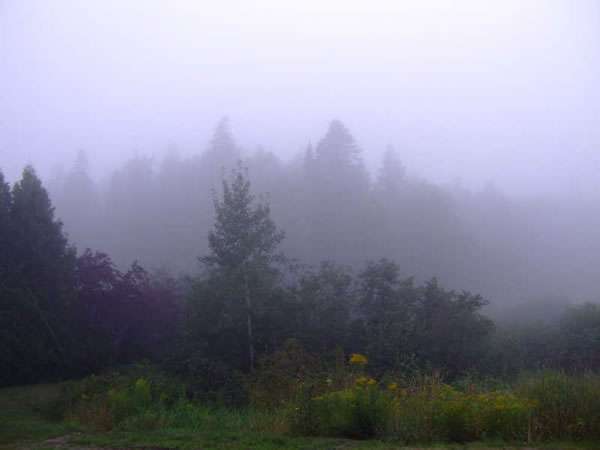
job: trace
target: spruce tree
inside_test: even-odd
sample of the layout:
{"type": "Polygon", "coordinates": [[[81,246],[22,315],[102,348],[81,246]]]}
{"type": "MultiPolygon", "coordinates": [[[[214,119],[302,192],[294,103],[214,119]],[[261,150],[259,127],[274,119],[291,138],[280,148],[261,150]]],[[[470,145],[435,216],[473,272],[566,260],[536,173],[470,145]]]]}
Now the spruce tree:
{"type": "Polygon", "coordinates": [[[21,382],[52,378],[64,371],[66,362],[65,349],[69,340],[69,307],[74,293],[72,289],[75,259],[75,250],[70,246],[62,231],[62,223],[54,218],[54,211],[47,193],[32,167],[28,166],[23,170],[22,179],[13,186],[8,221],[10,242],[7,248],[9,275],[2,288],[4,315],[11,322],[2,330],[3,335],[0,358],[13,363],[1,382],[17,381],[21,382]]]}
{"type": "Polygon", "coordinates": [[[370,236],[371,232],[369,221],[372,216],[369,186],[369,178],[361,154],[361,150],[350,133],[342,123],[336,120],[331,123],[326,134],[319,142],[316,148],[312,176],[306,178],[304,182],[309,183],[306,203],[309,209],[310,251],[306,253],[311,262],[332,258],[356,265],[369,253],[369,243],[363,236],[370,236]]]}
{"type": "Polygon", "coordinates": [[[382,165],[379,171],[377,181],[377,189],[386,194],[393,195],[397,194],[405,183],[405,170],[394,147],[389,145],[384,153],[382,161],[382,165]]]}
{"type": "MultiPolygon", "coordinates": [[[[8,306],[8,295],[7,290],[11,272],[13,268],[10,262],[13,253],[12,244],[10,218],[10,214],[12,199],[9,185],[5,182],[3,173],[0,170],[0,317],[3,317],[2,313],[8,306]]],[[[0,326],[6,325],[0,319],[0,326]]]]}
{"type": "Polygon", "coordinates": [[[228,118],[224,117],[218,123],[208,147],[202,156],[202,166],[208,170],[207,176],[216,173],[223,168],[231,169],[234,165],[239,156],[239,151],[236,145],[230,130],[230,124],[228,118]]]}
{"type": "MultiPolygon", "coordinates": [[[[5,182],[3,173],[0,170],[0,249],[3,249],[0,253],[0,273],[3,273],[6,268],[4,264],[6,257],[7,259],[8,246],[10,242],[9,231],[9,219],[12,200],[9,184],[5,182]]],[[[0,280],[2,279],[0,274],[0,280]]]]}
{"type": "Polygon", "coordinates": [[[354,139],[342,122],[338,120],[334,120],[330,124],[329,128],[325,136],[319,143],[316,149],[316,158],[325,169],[336,171],[348,170],[353,169],[359,171],[365,170],[361,155],[361,151],[354,139]]]}
{"type": "Polygon", "coordinates": [[[31,166],[27,166],[23,171],[22,179],[14,185],[12,192],[13,200],[10,217],[14,231],[14,244],[16,248],[16,262],[23,287],[37,290],[49,302],[56,301],[61,292],[61,287],[72,275],[75,262],[75,249],[68,244],[67,239],[62,230],[62,222],[54,218],[54,210],[47,192],[31,166]]]}

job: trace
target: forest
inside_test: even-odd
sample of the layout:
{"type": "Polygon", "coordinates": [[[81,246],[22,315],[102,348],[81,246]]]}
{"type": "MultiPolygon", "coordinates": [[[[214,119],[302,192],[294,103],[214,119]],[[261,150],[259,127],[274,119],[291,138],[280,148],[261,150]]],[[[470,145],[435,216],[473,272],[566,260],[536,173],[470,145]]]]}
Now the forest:
{"type": "Polygon", "coordinates": [[[248,157],[236,145],[227,120],[223,118],[204,152],[184,160],[171,148],[155,170],[152,159],[138,155],[114,172],[103,187],[92,182],[84,153],[80,153],[73,167],[44,185],[30,164],[12,186],[0,175],[0,386],[63,381],[68,405],[57,409],[76,422],[105,429],[121,426],[160,427],[203,422],[207,404],[233,411],[264,411],[259,429],[308,436],[395,439],[399,442],[466,441],[492,438],[521,441],[598,439],[600,420],[600,307],[587,301],[592,295],[598,217],[582,198],[574,201],[513,200],[491,185],[477,194],[457,186],[437,186],[408,173],[395,149],[388,148],[376,177],[372,181],[355,140],[341,121],[333,121],[321,141],[287,164],[260,148],[248,157]],[[193,412],[175,419],[172,411],[187,405],[193,412]],[[577,234],[567,233],[575,222],[581,224],[577,234]]]}

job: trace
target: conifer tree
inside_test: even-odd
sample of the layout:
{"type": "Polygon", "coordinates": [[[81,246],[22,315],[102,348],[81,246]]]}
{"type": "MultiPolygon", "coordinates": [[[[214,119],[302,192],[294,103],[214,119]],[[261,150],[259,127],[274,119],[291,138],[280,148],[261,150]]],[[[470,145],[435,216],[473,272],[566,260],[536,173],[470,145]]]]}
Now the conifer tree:
{"type": "Polygon", "coordinates": [[[56,192],[51,192],[53,201],[56,206],[56,211],[60,216],[71,241],[81,248],[98,247],[101,232],[100,221],[100,204],[98,191],[89,173],[89,164],[85,151],[79,150],[73,165],[64,177],[56,192]]]}
{"type": "Polygon", "coordinates": [[[19,256],[15,261],[24,287],[40,289],[48,301],[58,298],[61,286],[70,277],[75,264],[75,249],[69,245],[67,239],[62,230],[62,221],[54,219],[54,209],[49,198],[48,193],[37,176],[33,167],[28,166],[23,170],[22,179],[14,185],[12,192],[12,204],[10,218],[14,231],[15,254],[19,256]]]}
{"type": "MultiPolygon", "coordinates": [[[[70,246],[62,231],[62,223],[54,218],[54,211],[47,193],[32,167],[28,166],[23,170],[22,179],[13,186],[7,224],[10,240],[4,251],[4,263],[9,269],[9,275],[4,281],[2,288],[3,317],[8,321],[2,329],[2,344],[0,348],[0,360],[13,362],[0,382],[22,381],[39,379],[41,373],[46,378],[56,376],[65,369],[67,360],[65,350],[69,340],[69,306],[74,294],[72,287],[76,251],[70,246]]],[[[2,196],[6,202],[6,188],[4,184],[2,196]]]]}
{"type": "Polygon", "coordinates": [[[5,292],[7,285],[11,268],[10,259],[12,252],[11,246],[12,238],[11,240],[10,212],[12,201],[10,186],[5,182],[3,173],[0,170],[0,259],[0,310],[4,310],[4,302],[7,297],[5,292]]]}
{"type": "Polygon", "coordinates": [[[209,171],[213,173],[224,168],[232,168],[239,156],[239,152],[237,148],[230,130],[230,124],[228,118],[224,117],[219,122],[207,149],[202,156],[202,166],[209,171]]]}
{"type": "Polygon", "coordinates": [[[381,191],[387,194],[397,194],[401,187],[405,182],[405,169],[400,160],[396,151],[393,146],[389,145],[383,155],[382,165],[379,171],[377,181],[377,188],[381,191]]]}
{"type": "Polygon", "coordinates": [[[361,155],[361,151],[354,139],[342,122],[338,120],[334,120],[330,124],[329,128],[325,136],[319,143],[316,149],[316,156],[319,161],[326,169],[337,170],[344,170],[353,169],[363,171],[364,167],[361,155]]]}

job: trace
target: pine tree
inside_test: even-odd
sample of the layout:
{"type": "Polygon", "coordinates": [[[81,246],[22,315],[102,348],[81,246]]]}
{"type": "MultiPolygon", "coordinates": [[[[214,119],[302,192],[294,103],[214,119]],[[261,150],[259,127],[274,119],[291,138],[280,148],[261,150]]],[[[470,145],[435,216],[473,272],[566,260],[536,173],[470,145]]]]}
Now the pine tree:
{"type": "Polygon", "coordinates": [[[5,182],[3,173],[0,170],[0,310],[4,309],[4,302],[7,297],[5,292],[9,278],[9,274],[12,269],[10,262],[12,253],[11,245],[12,241],[11,237],[10,214],[12,199],[9,184],[5,182]]]}
{"type": "Polygon", "coordinates": [[[232,168],[239,156],[239,152],[237,148],[230,130],[230,124],[228,118],[224,117],[219,122],[207,149],[202,156],[202,166],[209,171],[209,174],[224,168],[232,168]]]}
{"type": "Polygon", "coordinates": [[[99,196],[95,185],[89,174],[89,166],[87,156],[83,150],[79,150],[75,161],[72,167],[66,174],[57,192],[51,192],[56,209],[65,225],[65,229],[68,233],[71,241],[81,248],[98,247],[98,239],[101,229],[99,225],[100,219],[100,207],[99,196]]]}
{"type": "MultiPolygon", "coordinates": [[[[5,244],[3,243],[7,242],[8,236],[9,218],[12,201],[11,193],[9,184],[5,182],[3,173],[0,170],[0,243],[5,244]]],[[[3,245],[1,249],[6,249],[3,245]]]]}
{"type": "Polygon", "coordinates": [[[9,286],[14,268],[11,263],[11,259],[13,254],[10,221],[10,212],[12,200],[9,184],[5,182],[3,173],[0,170],[0,385],[6,383],[10,378],[10,373],[14,368],[14,363],[10,358],[16,354],[14,350],[16,341],[13,330],[15,317],[13,313],[14,302],[12,293],[9,286]]]}
{"type": "Polygon", "coordinates": [[[245,310],[246,334],[249,370],[254,368],[254,350],[252,317],[256,307],[253,293],[258,291],[263,283],[276,272],[274,265],[278,258],[276,250],[283,237],[283,232],[279,231],[270,216],[270,208],[268,202],[264,201],[254,205],[254,197],[250,192],[250,183],[247,177],[247,172],[239,163],[237,169],[233,170],[230,182],[223,180],[223,200],[214,197],[215,219],[214,229],[210,231],[208,238],[209,242],[210,254],[202,259],[211,273],[227,281],[229,285],[235,287],[232,302],[228,309],[230,315],[239,317],[239,311],[245,310]]]}
{"type": "Polygon", "coordinates": [[[381,191],[387,194],[397,194],[405,182],[405,168],[401,163],[398,155],[394,147],[389,145],[383,155],[382,165],[379,171],[377,181],[377,188],[381,191]]]}
{"type": "Polygon", "coordinates": [[[44,291],[44,297],[51,301],[59,296],[61,286],[71,274],[75,264],[75,249],[68,244],[67,239],[62,230],[62,221],[54,219],[54,210],[47,192],[31,166],[27,166],[23,171],[22,179],[14,185],[12,193],[13,200],[10,217],[14,231],[14,242],[17,258],[16,262],[23,285],[44,291]]]}
{"type": "MultiPolygon", "coordinates": [[[[72,288],[76,250],[70,246],[62,231],[62,223],[54,218],[54,211],[47,193],[31,165],[23,170],[22,179],[13,186],[8,217],[9,243],[2,251],[10,272],[2,287],[3,317],[9,321],[2,329],[2,344],[0,348],[0,360],[7,361],[9,366],[1,378],[0,383],[14,381],[29,381],[52,378],[64,371],[66,361],[65,352],[69,339],[69,308],[74,292],[72,288]]],[[[6,189],[4,185],[2,197],[6,198],[6,189]]]]}
{"type": "Polygon", "coordinates": [[[363,187],[368,177],[361,154],[361,150],[347,128],[338,120],[334,120],[330,124],[326,134],[319,142],[315,151],[315,158],[319,168],[322,177],[332,179],[337,183],[342,182],[346,189],[348,184],[363,187]]]}
{"type": "Polygon", "coordinates": [[[310,250],[307,255],[313,262],[330,258],[332,254],[338,259],[355,264],[367,254],[368,249],[367,240],[363,239],[357,240],[356,236],[368,236],[370,232],[368,221],[371,216],[369,178],[361,156],[361,150],[350,133],[342,123],[336,120],[331,123],[327,132],[316,147],[312,175],[303,181],[309,184],[305,190],[308,196],[306,203],[309,209],[310,250]]]}

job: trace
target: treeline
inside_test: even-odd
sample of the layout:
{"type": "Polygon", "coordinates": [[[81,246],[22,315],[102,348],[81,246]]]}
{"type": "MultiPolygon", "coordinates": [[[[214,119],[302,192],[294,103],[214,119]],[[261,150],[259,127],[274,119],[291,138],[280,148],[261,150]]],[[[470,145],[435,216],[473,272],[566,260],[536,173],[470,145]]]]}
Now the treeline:
{"type": "Polygon", "coordinates": [[[513,329],[496,326],[480,312],[486,303],[482,296],[445,289],[435,278],[422,283],[403,275],[398,264],[385,258],[365,263],[357,270],[327,261],[310,267],[290,260],[281,251],[285,235],[271,216],[269,201],[252,196],[247,170],[240,166],[222,181],[222,192],[213,196],[214,218],[207,236],[207,251],[198,250],[203,269],[201,274],[174,279],[163,271],[149,274],[137,262],[124,272],[117,269],[107,254],[87,250],[78,254],[65,236],[48,195],[31,166],[24,169],[22,179],[11,187],[0,177],[0,384],[15,384],[79,376],[137,360],[150,359],[194,381],[195,388],[200,390],[235,382],[235,373],[252,371],[262,357],[277,350],[291,337],[310,353],[323,360],[333,360],[339,352],[359,352],[368,356],[373,374],[395,371],[407,372],[438,368],[451,378],[469,373],[510,377],[522,371],[551,366],[580,372],[600,366],[600,310],[593,303],[569,310],[556,325],[523,326],[513,329]]]}
{"type": "Polygon", "coordinates": [[[0,174],[0,384],[18,384],[78,376],[101,370],[108,366],[154,355],[159,344],[167,340],[177,323],[178,300],[174,286],[170,280],[151,279],[143,268],[135,262],[127,272],[119,272],[106,254],[87,250],[78,256],[74,246],[69,243],[62,230],[62,223],[54,217],[54,211],[47,193],[31,166],[24,168],[22,179],[11,188],[0,174]]]}
{"type": "Polygon", "coordinates": [[[136,260],[146,267],[166,267],[173,273],[198,271],[197,257],[208,252],[207,235],[214,221],[211,191],[219,191],[224,167],[227,173],[241,157],[248,169],[253,188],[258,193],[269,192],[273,219],[287,234],[281,246],[286,255],[303,263],[316,264],[323,260],[333,260],[358,270],[365,260],[389,259],[398,263],[405,274],[413,275],[420,283],[434,275],[447,287],[480,292],[497,309],[508,309],[514,305],[546,298],[577,301],[598,299],[595,267],[600,266],[600,219],[599,198],[588,195],[521,197],[508,196],[492,183],[479,191],[464,189],[459,182],[451,186],[434,185],[413,175],[402,163],[402,149],[387,148],[375,174],[366,169],[361,149],[341,122],[334,120],[320,140],[309,146],[290,161],[283,162],[273,153],[259,148],[252,152],[239,148],[225,119],[218,126],[208,145],[192,156],[182,157],[173,145],[159,161],[138,154],[99,182],[92,181],[84,154],[80,155],[72,168],[56,176],[48,185],[54,203],[72,242],[81,248],[100,248],[107,252],[122,270],[136,260]]]}

